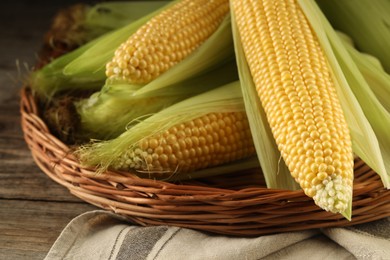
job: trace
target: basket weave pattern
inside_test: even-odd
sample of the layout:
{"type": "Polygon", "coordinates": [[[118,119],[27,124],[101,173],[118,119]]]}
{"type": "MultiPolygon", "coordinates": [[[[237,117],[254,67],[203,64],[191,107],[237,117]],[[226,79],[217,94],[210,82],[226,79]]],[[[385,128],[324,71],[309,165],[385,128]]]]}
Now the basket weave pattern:
{"type": "Polygon", "coordinates": [[[71,153],[72,149],[51,134],[44,121],[40,118],[35,100],[29,88],[25,86],[21,93],[21,121],[25,139],[38,166],[53,180],[69,189],[71,193],[89,203],[127,217],[130,221],[142,225],[168,225],[184,227],[216,233],[243,236],[250,236],[327,227],[346,226],[368,222],[390,216],[390,191],[384,189],[379,176],[359,159],[355,160],[355,176],[353,194],[353,212],[352,221],[345,220],[340,214],[334,214],[321,210],[301,191],[266,189],[261,173],[254,171],[243,172],[201,180],[183,181],[175,184],[162,181],[141,178],[129,172],[107,172],[97,175],[93,169],[82,167],[75,156],[71,153]]]}

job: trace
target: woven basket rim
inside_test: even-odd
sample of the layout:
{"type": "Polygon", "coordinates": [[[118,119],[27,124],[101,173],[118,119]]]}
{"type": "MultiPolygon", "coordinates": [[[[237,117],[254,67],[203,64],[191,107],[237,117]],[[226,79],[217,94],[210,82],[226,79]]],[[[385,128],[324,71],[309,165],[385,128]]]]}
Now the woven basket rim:
{"type": "Polygon", "coordinates": [[[81,166],[76,157],[71,153],[72,149],[50,133],[49,129],[44,121],[39,117],[39,109],[29,86],[24,86],[21,91],[21,122],[25,140],[29,147],[36,163],[44,173],[56,182],[69,189],[72,194],[91,204],[127,217],[130,221],[142,225],[169,225],[196,229],[215,233],[240,236],[254,236],[258,235],[326,227],[347,226],[368,222],[390,216],[390,192],[384,188],[379,176],[360,159],[355,160],[355,176],[353,202],[353,214],[352,221],[345,220],[340,214],[335,214],[324,211],[315,205],[312,200],[305,195],[302,190],[292,191],[271,189],[246,183],[241,179],[254,177],[245,173],[241,173],[237,176],[221,176],[210,179],[211,185],[197,180],[186,181],[178,184],[159,180],[145,179],[128,172],[118,172],[110,171],[97,175],[93,169],[81,166]]]}

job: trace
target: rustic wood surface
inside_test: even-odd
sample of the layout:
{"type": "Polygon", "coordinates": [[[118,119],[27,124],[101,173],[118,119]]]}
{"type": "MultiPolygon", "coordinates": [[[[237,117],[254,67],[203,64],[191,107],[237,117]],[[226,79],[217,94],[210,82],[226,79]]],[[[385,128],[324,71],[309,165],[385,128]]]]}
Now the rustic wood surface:
{"type": "Polygon", "coordinates": [[[43,259],[63,228],[73,218],[82,213],[96,208],[81,201],[69,193],[67,189],[52,181],[36,166],[24,141],[20,125],[19,106],[19,90],[28,71],[37,60],[37,53],[40,47],[44,33],[48,30],[51,19],[59,9],[79,1],[25,1],[9,1],[1,4],[0,13],[0,259],[43,259]]]}

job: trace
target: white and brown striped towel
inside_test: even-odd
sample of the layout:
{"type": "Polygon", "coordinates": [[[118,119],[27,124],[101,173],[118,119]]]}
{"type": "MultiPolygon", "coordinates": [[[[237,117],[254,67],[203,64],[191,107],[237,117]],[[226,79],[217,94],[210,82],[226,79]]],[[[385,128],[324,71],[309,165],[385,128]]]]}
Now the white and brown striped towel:
{"type": "Polygon", "coordinates": [[[105,211],[97,210],[78,216],[68,224],[52,247],[45,259],[49,260],[60,259],[78,259],[89,260],[106,259],[110,260],[139,259],[156,260],[165,259],[169,260],[196,259],[228,260],[253,259],[339,259],[390,259],[390,218],[384,219],[374,222],[346,228],[331,228],[262,236],[254,238],[241,238],[210,234],[183,228],[162,226],[150,227],[143,227],[130,225],[122,220],[119,216],[105,211]]]}

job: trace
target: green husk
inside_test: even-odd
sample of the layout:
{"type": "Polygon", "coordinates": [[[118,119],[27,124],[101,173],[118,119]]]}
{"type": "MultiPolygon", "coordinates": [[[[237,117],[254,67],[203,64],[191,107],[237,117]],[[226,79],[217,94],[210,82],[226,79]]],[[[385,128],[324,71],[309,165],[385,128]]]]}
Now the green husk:
{"type": "Polygon", "coordinates": [[[369,86],[385,109],[390,113],[390,75],[385,72],[379,60],[375,57],[371,55],[360,52],[355,48],[351,39],[351,38],[344,34],[345,33],[338,32],[338,34],[351,57],[362,74],[369,86]]]}
{"type": "Polygon", "coordinates": [[[89,98],[78,102],[76,105],[80,119],[82,135],[87,136],[88,138],[105,140],[115,138],[129,128],[129,123],[142,116],[144,119],[162,109],[182,100],[228,83],[238,79],[235,62],[232,61],[214,70],[190,79],[183,81],[162,89],[158,89],[139,95],[135,95],[136,91],[126,84],[120,85],[106,85],[101,91],[94,94],[89,98]]]}
{"type": "MultiPolygon", "coordinates": [[[[207,114],[215,112],[227,112],[244,111],[244,106],[239,82],[234,82],[218,88],[190,98],[175,104],[155,114],[140,122],[116,138],[108,141],[96,142],[80,147],[77,153],[83,165],[97,167],[98,172],[102,172],[109,168],[114,168],[117,161],[136,145],[144,139],[157,133],[162,132],[178,124],[189,121],[207,114]]],[[[233,171],[225,165],[218,168],[213,168],[202,170],[202,176],[208,175],[207,172],[211,174],[221,174],[233,171]]],[[[235,169],[248,169],[254,166],[253,160],[245,160],[233,163],[236,164],[235,169]]],[[[186,176],[197,177],[195,172],[186,176]]]]}
{"type": "Polygon", "coordinates": [[[359,50],[369,53],[378,58],[381,62],[385,70],[390,74],[390,14],[390,1],[386,0],[360,0],[356,1],[350,0],[316,0],[329,21],[335,28],[345,33],[351,37],[359,50]]]}
{"type": "Polygon", "coordinates": [[[111,32],[109,32],[89,42],[79,48],[64,55],[54,60],[42,68],[32,73],[29,82],[30,86],[40,95],[49,99],[53,97],[56,93],[65,91],[86,90],[99,90],[106,80],[105,71],[105,64],[110,60],[118,46],[123,42],[145,23],[151,18],[172,4],[169,4],[125,26],[111,32]]]}
{"type": "Polygon", "coordinates": [[[299,189],[299,186],[292,177],[287,167],[284,162],[278,149],[259,98],[244,54],[237,27],[236,26],[234,12],[231,12],[232,20],[232,27],[235,50],[242,93],[249,122],[258,158],[265,178],[266,184],[268,188],[274,188],[292,190],[299,189]]]}
{"type": "MultiPolygon", "coordinates": [[[[305,0],[298,0],[303,10],[310,22],[324,50],[333,71],[336,85],[336,89],[342,105],[351,134],[353,147],[353,151],[374,170],[379,174],[385,187],[390,188],[389,175],[390,157],[389,148],[390,140],[386,133],[390,125],[390,118],[386,111],[374,95],[347,51],[342,44],[339,38],[317,5],[313,2],[305,0]]],[[[350,205],[347,211],[342,213],[347,219],[351,218],[352,205],[350,205]]]]}
{"type": "Polygon", "coordinates": [[[96,75],[88,77],[80,78],[67,77],[67,76],[63,74],[63,69],[68,63],[70,61],[78,57],[82,53],[93,45],[98,40],[94,40],[73,51],[61,56],[53,61],[46,65],[42,68],[31,73],[29,80],[29,84],[36,93],[40,96],[44,98],[50,99],[58,92],[62,90],[91,89],[97,89],[101,86],[105,79],[105,75],[101,75],[96,78],[96,75]]]}

